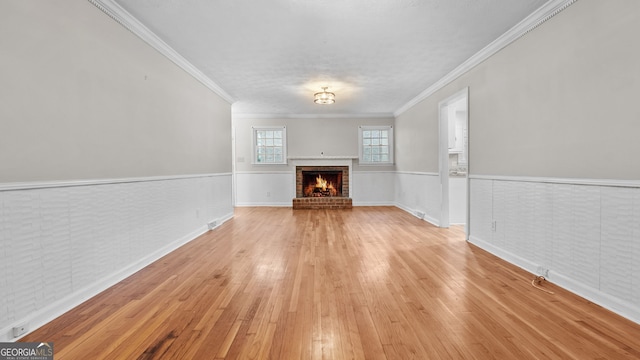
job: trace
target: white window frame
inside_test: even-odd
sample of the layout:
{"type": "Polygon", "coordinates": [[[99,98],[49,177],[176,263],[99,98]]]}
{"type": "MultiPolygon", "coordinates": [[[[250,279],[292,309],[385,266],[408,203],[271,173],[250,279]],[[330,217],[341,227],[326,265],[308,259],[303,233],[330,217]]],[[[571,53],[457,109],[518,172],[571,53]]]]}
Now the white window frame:
{"type": "Polygon", "coordinates": [[[359,165],[394,165],[394,156],[393,151],[394,147],[393,140],[394,139],[393,132],[393,126],[388,125],[386,126],[367,126],[363,126],[359,126],[358,132],[359,146],[359,165]],[[388,143],[387,145],[389,157],[387,161],[366,161],[364,158],[365,151],[363,143],[363,132],[372,130],[386,130],[388,133],[388,143]]]}
{"type": "MultiPolygon", "coordinates": [[[[252,164],[257,165],[276,165],[287,164],[287,147],[286,126],[252,126],[252,164]],[[258,161],[258,148],[259,150],[258,141],[258,131],[282,131],[282,161],[275,162],[277,161],[270,162],[262,161],[258,161]]],[[[274,149],[277,147],[275,145],[274,149]]]]}

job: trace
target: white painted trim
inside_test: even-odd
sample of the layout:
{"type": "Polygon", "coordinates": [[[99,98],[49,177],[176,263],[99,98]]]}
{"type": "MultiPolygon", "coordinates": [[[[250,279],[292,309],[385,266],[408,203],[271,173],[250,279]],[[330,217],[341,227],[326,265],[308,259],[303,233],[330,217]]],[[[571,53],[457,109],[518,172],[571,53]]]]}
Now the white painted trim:
{"type": "Polygon", "coordinates": [[[235,174],[244,175],[255,175],[259,174],[270,175],[290,175],[292,171],[236,171],[235,174]]]}
{"type": "Polygon", "coordinates": [[[438,220],[426,214],[425,213],[423,217],[419,217],[417,214],[417,211],[409,208],[397,203],[395,203],[392,205],[412,215],[429,223],[437,227],[440,227],[438,220]]]}
{"type": "Polygon", "coordinates": [[[252,151],[251,164],[260,166],[267,165],[287,165],[287,156],[288,152],[287,147],[287,130],[286,126],[279,125],[281,126],[251,126],[252,136],[252,151]],[[257,135],[259,131],[266,131],[281,132],[282,147],[283,157],[281,162],[258,162],[258,137],[257,135]]]}
{"type": "Polygon", "coordinates": [[[232,104],[236,100],[219,86],[187,60],[178,53],[144,25],[113,0],[87,0],[114,20],[137,36],[196,79],[226,101],[232,104]]]}
{"type": "Polygon", "coordinates": [[[293,156],[287,158],[290,160],[349,160],[358,159],[358,156],[350,155],[352,156],[319,156],[321,157],[315,156],[293,156]]]}
{"type": "Polygon", "coordinates": [[[445,76],[394,112],[394,116],[398,116],[417,104],[430,96],[481,63],[499,51],[534,29],[566,8],[578,0],[550,0],[542,6],[477,53],[472,56],[445,76]]]}
{"type": "MultiPolygon", "coordinates": [[[[358,153],[359,165],[364,166],[392,166],[395,164],[394,151],[394,129],[393,125],[359,125],[358,128],[358,153]],[[363,132],[370,130],[380,130],[388,132],[388,142],[387,147],[389,151],[389,161],[364,161],[363,150],[363,132]]],[[[380,146],[384,146],[381,143],[380,146]]]]}
{"type": "Polygon", "coordinates": [[[529,261],[521,257],[504,250],[482,240],[477,237],[473,235],[469,237],[469,243],[473,244],[486,251],[504,260],[517,266],[530,273],[535,274],[539,265],[529,261]]]}
{"type": "Polygon", "coordinates": [[[425,176],[439,176],[440,174],[436,172],[425,172],[407,171],[395,171],[396,174],[418,175],[425,176]]]}
{"type": "MultiPolygon", "coordinates": [[[[286,203],[276,202],[278,203],[256,203],[250,202],[252,203],[240,203],[236,204],[236,207],[292,207],[292,202],[286,203]]],[[[352,200],[353,202],[352,206],[358,206],[362,207],[369,206],[394,206],[398,207],[393,201],[387,202],[373,202],[359,201],[352,200]]],[[[410,211],[406,211],[410,213],[410,211]]]]}
{"type": "Polygon", "coordinates": [[[233,173],[213,173],[211,174],[198,174],[184,175],[164,176],[144,177],[124,178],[102,179],[79,180],[57,181],[29,182],[21,182],[0,184],[0,191],[26,190],[33,189],[53,188],[100,185],[128,183],[159,181],[209,177],[229,176],[233,173]]]}
{"type": "MultiPolygon", "coordinates": [[[[448,134],[449,122],[454,120],[449,118],[448,110],[451,105],[463,99],[466,101],[465,108],[468,109],[469,87],[465,87],[438,103],[439,147],[439,175],[441,183],[440,204],[440,217],[439,222],[441,226],[447,228],[450,226],[449,181],[449,161],[448,134]]],[[[465,224],[469,224],[469,188],[467,181],[466,191],[466,199],[467,199],[465,224]]],[[[469,159],[468,152],[468,145],[464,151],[465,158],[469,159]]],[[[465,123],[468,129],[468,111],[466,111],[465,123]]],[[[465,226],[465,237],[468,238],[468,226],[465,226]]]]}
{"type": "MultiPolygon", "coordinates": [[[[550,271],[546,278],[547,280],[592,302],[610,310],[630,320],[640,324],[640,308],[636,305],[622,301],[620,299],[613,297],[598,290],[584,285],[554,271],[550,271]]],[[[470,236],[469,243],[473,244],[486,251],[508,262],[515,265],[532,274],[536,274],[539,265],[490,244],[474,236],[470,236]]]]}
{"type": "MultiPolygon", "coordinates": [[[[22,324],[27,323],[29,331],[24,336],[46,324],[61,315],[128,277],[173,251],[194,240],[203,234],[209,231],[208,226],[202,226],[196,230],[142,258],[136,262],[101,279],[49,305],[32,313],[28,318],[21,318],[18,323],[22,324]]],[[[19,324],[13,323],[0,330],[0,341],[15,342],[16,338],[7,338],[13,327],[19,324]]],[[[233,218],[232,212],[217,220],[217,226],[212,229],[215,229],[225,222],[233,218]]]]}
{"type": "Polygon", "coordinates": [[[395,203],[392,201],[386,201],[380,202],[372,201],[374,202],[352,200],[352,206],[357,207],[379,206],[395,206],[395,203]]]}
{"type": "Polygon", "coordinates": [[[571,178],[534,177],[522,176],[512,176],[490,175],[469,175],[469,179],[506,181],[523,182],[545,183],[578,185],[597,186],[624,187],[635,188],[640,188],[640,180],[627,180],[605,179],[593,179],[571,178]]]}
{"type": "Polygon", "coordinates": [[[350,114],[262,114],[240,113],[234,113],[232,110],[232,117],[238,119],[351,119],[374,118],[394,118],[394,113],[372,113],[350,114]]]}
{"type": "MultiPolygon", "coordinates": [[[[294,167],[297,166],[349,166],[349,171],[351,174],[352,158],[330,158],[324,157],[322,158],[310,157],[308,158],[296,158],[292,159],[291,163],[294,167]]],[[[292,172],[295,176],[295,167],[292,172]]]]}
{"type": "Polygon", "coordinates": [[[640,324],[640,307],[636,304],[629,303],[593,288],[576,281],[556,272],[550,270],[546,278],[549,282],[553,283],[574,293],[590,301],[616,313],[630,320],[640,324]]]}
{"type": "Polygon", "coordinates": [[[391,170],[375,171],[355,171],[355,170],[351,173],[356,174],[364,174],[362,175],[370,174],[385,174],[383,173],[395,174],[396,172],[391,170]]]}
{"type": "Polygon", "coordinates": [[[428,222],[433,225],[437,227],[440,227],[440,223],[439,223],[438,219],[432,217],[426,214],[425,215],[423,218],[424,221],[428,222]]]}
{"type": "Polygon", "coordinates": [[[292,207],[292,200],[291,202],[285,203],[280,202],[274,203],[255,203],[251,202],[247,203],[239,203],[234,206],[239,207],[292,207]]]}

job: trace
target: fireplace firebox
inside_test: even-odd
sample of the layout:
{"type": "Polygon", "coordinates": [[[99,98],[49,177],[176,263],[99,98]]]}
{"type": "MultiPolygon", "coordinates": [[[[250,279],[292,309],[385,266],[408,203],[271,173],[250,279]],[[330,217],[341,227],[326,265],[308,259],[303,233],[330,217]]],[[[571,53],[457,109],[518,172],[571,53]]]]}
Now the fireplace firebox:
{"type": "Polygon", "coordinates": [[[342,171],[302,171],[302,175],[303,197],[342,197],[342,171]]]}
{"type": "Polygon", "coordinates": [[[296,166],[296,198],[293,199],[293,205],[294,209],[347,208],[351,208],[352,202],[349,196],[349,166],[296,166]]]}

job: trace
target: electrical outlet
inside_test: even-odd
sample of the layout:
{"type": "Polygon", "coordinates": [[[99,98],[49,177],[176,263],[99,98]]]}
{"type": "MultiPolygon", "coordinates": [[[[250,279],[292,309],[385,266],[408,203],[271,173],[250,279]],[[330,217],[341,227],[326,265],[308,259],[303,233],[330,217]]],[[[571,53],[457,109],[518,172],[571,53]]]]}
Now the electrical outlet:
{"type": "Polygon", "coordinates": [[[23,335],[28,331],[27,324],[22,324],[15,327],[14,326],[12,330],[13,332],[13,337],[15,338],[19,337],[23,335]]]}
{"type": "Polygon", "coordinates": [[[495,221],[492,221],[491,226],[491,230],[495,232],[497,229],[497,221],[493,220],[495,221]]]}
{"type": "Polygon", "coordinates": [[[538,266],[537,269],[537,274],[542,276],[546,278],[548,277],[549,269],[545,268],[541,266],[538,266]]]}
{"type": "Polygon", "coordinates": [[[270,192],[267,192],[266,195],[268,197],[270,197],[271,196],[270,192]]]}

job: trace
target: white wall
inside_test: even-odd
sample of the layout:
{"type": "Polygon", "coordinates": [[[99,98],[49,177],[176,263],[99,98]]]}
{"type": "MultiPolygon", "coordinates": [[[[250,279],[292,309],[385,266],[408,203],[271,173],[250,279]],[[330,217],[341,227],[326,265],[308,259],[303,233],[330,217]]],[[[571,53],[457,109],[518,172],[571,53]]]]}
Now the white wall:
{"type": "Polygon", "coordinates": [[[465,224],[467,215],[467,179],[464,177],[449,177],[449,218],[450,224],[465,224]]]}
{"type": "Polygon", "coordinates": [[[640,167],[629,166],[629,158],[620,154],[631,156],[640,153],[640,144],[635,137],[640,131],[640,107],[631,105],[640,89],[640,47],[636,37],[640,30],[640,2],[632,0],[599,1],[595,0],[580,0],[475,68],[456,82],[470,86],[470,148],[473,173],[479,175],[540,176],[547,177],[632,180],[640,178],[640,167]]]}
{"type": "MultiPolygon", "coordinates": [[[[293,168],[291,171],[273,172],[260,171],[236,173],[236,185],[239,190],[236,199],[236,206],[265,206],[292,207],[292,198],[295,198],[295,174],[293,168]]],[[[351,196],[354,206],[388,206],[395,205],[394,189],[395,185],[395,173],[391,171],[352,171],[350,180],[351,196]]]]}
{"type": "Polygon", "coordinates": [[[0,186],[0,273],[0,341],[13,341],[12,327],[25,324],[30,331],[44,324],[208,230],[208,223],[215,221],[218,225],[232,217],[233,211],[231,200],[231,174],[214,174],[192,177],[124,179],[120,182],[40,183],[36,186],[0,186]]]}
{"type": "Polygon", "coordinates": [[[350,195],[355,206],[376,205],[392,205],[394,201],[394,166],[359,166],[357,161],[358,153],[358,127],[362,125],[394,125],[393,117],[385,118],[262,118],[234,117],[233,121],[235,134],[236,198],[236,206],[292,206],[292,200],[295,196],[295,168],[290,160],[288,165],[251,164],[252,154],[252,126],[285,126],[287,130],[288,157],[306,158],[313,157],[326,159],[333,157],[344,158],[353,157],[350,190],[350,195]]]}
{"type": "Polygon", "coordinates": [[[231,105],[86,0],[68,0],[62,4],[45,1],[0,1],[0,45],[3,51],[0,67],[0,165],[0,182],[46,181],[76,179],[100,179],[231,172],[231,105]]]}
{"type": "Polygon", "coordinates": [[[295,196],[295,176],[294,169],[290,171],[271,172],[267,171],[235,172],[236,190],[236,206],[269,206],[292,207],[292,200],[295,196]]]}
{"type": "MultiPolygon", "coordinates": [[[[640,150],[640,143],[635,139],[640,130],[640,108],[631,105],[640,91],[640,44],[636,39],[640,29],[640,2],[631,0],[602,1],[579,0],[525,35],[398,116],[395,129],[397,148],[396,157],[399,172],[438,172],[437,103],[463,88],[469,87],[469,172],[471,179],[471,241],[531,271],[548,270],[550,280],[640,323],[637,290],[640,254],[640,234],[635,230],[640,220],[635,209],[640,167],[630,165],[640,150]],[[491,231],[492,221],[497,221],[497,231],[491,231]]],[[[397,191],[419,193],[427,189],[409,190],[397,182],[397,191]]]]}
{"type": "Polygon", "coordinates": [[[395,204],[395,196],[394,192],[395,184],[395,172],[391,171],[354,171],[350,180],[351,184],[351,196],[354,206],[389,206],[395,204]]]}
{"type": "Polygon", "coordinates": [[[205,231],[210,221],[222,222],[232,216],[231,105],[86,0],[58,2],[24,0],[0,2],[0,100],[0,303],[0,341],[13,341],[12,326],[25,325],[32,330],[205,231]]]}
{"type": "Polygon", "coordinates": [[[623,186],[619,184],[603,182],[599,184],[572,179],[531,179],[514,177],[494,179],[483,177],[471,179],[471,242],[533,273],[544,275],[548,280],[560,285],[639,323],[640,320],[640,184],[623,186]],[[492,229],[491,222],[495,222],[495,230],[492,229]]]}
{"type": "Polygon", "coordinates": [[[439,226],[441,214],[440,200],[440,179],[438,173],[405,172],[397,171],[395,179],[395,205],[402,209],[435,225],[439,226]]]}

